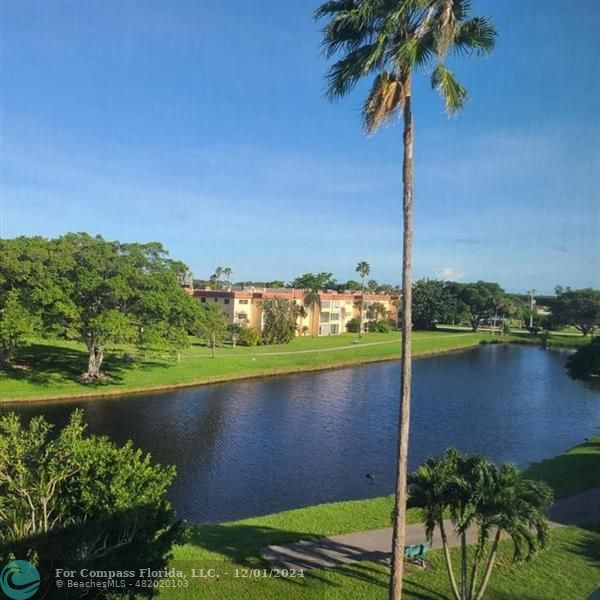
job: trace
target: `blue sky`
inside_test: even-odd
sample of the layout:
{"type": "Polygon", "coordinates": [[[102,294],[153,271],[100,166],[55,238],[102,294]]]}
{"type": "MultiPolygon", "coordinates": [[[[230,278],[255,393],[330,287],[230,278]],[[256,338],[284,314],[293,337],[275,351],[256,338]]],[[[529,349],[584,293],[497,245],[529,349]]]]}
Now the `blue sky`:
{"type": "MultiPolygon", "coordinates": [[[[333,105],[323,98],[323,75],[328,64],[320,54],[320,26],[311,20],[313,4],[305,1],[199,2],[28,2],[4,0],[0,5],[1,138],[0,143],[0,236],[56,235],[69,231],[90,231],[115,240],[162,241],[174,257],[184,260],[198,277],[207,277],[218,264],[232,266],[235,280],[289,278],[306,271],[331,271],[340,279],[353,278],[356,262],[367,259],[377,280],[399,283],[401,259],[401,127],[392,125],[369,139],[362,134],[359,109],[368,85],[362,85],[349,97],[333,105]]],[[[512,292],[533,288],[548,292],[557,284],[600,287],[600,11],[600,3],[590,0],[503,0],[473,1],[475,12],[492,17],[501,35],[494,56],[451,62],[472,96],[463,115],[449,120],[438,97],[428,87],[426,74],[420,77],[414,93],[416,129],[416,197],[415,276],[496,280],[512,292]]]]}

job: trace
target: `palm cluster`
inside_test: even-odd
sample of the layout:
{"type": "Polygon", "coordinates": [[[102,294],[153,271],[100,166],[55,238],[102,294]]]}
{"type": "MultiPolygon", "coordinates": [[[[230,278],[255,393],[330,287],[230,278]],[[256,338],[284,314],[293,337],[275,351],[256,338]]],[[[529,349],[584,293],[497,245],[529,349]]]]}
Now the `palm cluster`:
{"type": "Polygon", "coordinates": [[[512,538],[514,549],[513,559],[517,562],[531,558],[548,543],[548,528],[546,514],[553,498],[552,492],[548,485],[542,482],[525,479],[513,464],[497,466],[479,455],[468,456],[450,447],[442,457],[429,457],[422,466],[410,475],[409,480],[413,501],[424,510],[426,536],[430,542],[433,537],[435,530],[439,529],[451,587],[456,600],[480,600],[483,596],[492,572],[502,533],[512,538]],[[448,546],[446,527],[444,520],[446,514],[461,541],[460,579],[457,583],[448,546]],[[471,529],[476,530],[476,540],[470,561],[467,549],[467,532],[471,529]]]}
{"type": "Polygon", "coordinates": [[[323,31],[323,49],[328,57],[342,55],[329,70],[327,77],[327,94],[332,99],[346,95],[364,76],[375,75],[371,90],[363,105],[363,120],[365,129],[370,133],[402,111],[406,98],[411,96],[411,76],[415,69],[431,69],[431,86],[438,90],[443,98],[448,112],[452,114],[461,110],[467,97],[467,91],[444,62],[449,52],[460,54],[487,54],[493,49],[497,30],[485,17],[470,17],[470,0],[332,0],[321,5],[315,12],[315,17],[329,19],[323,31]]]}

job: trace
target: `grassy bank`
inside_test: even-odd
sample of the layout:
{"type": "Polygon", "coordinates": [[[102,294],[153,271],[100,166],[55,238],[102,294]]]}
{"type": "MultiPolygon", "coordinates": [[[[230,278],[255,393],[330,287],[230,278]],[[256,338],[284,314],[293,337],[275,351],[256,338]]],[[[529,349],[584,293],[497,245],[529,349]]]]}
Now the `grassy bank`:
{"type": "MultiPolygon", "coordinates": [[[[172,565],[188,572],[190,568],[213,568],[218,572],[236,573],[234,569],[267,567],[260,554],[260,548],[266,545],[390,526],[391,496],[365,500],[327,504],[229,523],[194,527],[187,543],[175,548],[172,565]]],[[[553,600],[558,597],[583,600],[598,587],[598,566],[600,562],[600,525],[585,528],[569,527],[553,531],[551,547],[530,563],[518,566],[511,563],[511,542],[503,542],[498,563],[486,598],[493,600],[525,599],[530,600],[553,600]]],[[[373,562],[364,562],[332,569],[307,571],[303,579],[248,579],[229,576],[190,580],[190,588],[164,590],[162,595],[168,598],[263,599],[346,598],[383,599],[387,597],[388,568],[373,562]]],[[[543,478],[553,486],[558,497],[574,493],[600,485],[600,435],[561,455],[531,467],[526,473],[533,478],[543,478]]],[[[440,551],[431,551],[430,568],[425,571],[409,566],[407,576],[407,597],[436,600],[450,596],[443,559],[440,551]]],[[[409,522],[418,522],[420,516],[418,511],[410,509],[409,522]]]]}
{"type": "MultiPolygon", "coordinates": [[[[123,394],[278,374],[318,370],[400,358],[400,333],[366,334],[360,341],[354,334],[317,338],[297,338],[287,345],[232,348],[228,345],[217,349],[217,357],[212,359],[208,348],[196,342],[180,356],[180,361],[165,357],[154,357],[131,364],[127,358],[127,347],[108,354],[105,363],[105,371],[113,378],[110,383],[93,386],[80,384],[76,377],[86,369],[87,356],[83,345],[75,342],[37,340],[22,350],[16,361],[17,368],[0,372],[0,401],[57,399],[72,397],[123,394]]],[[[435,331],[431,332],[414,332],[413,356],[424,356],[474,347],[482,341],[533,343],[539,344],[539,340],[526,335],[492,336],[483,332],[475,333],[460,331],[435,331]]],[[[562,345],[566,336],[551,336],[551,345],[562,345]]]]}

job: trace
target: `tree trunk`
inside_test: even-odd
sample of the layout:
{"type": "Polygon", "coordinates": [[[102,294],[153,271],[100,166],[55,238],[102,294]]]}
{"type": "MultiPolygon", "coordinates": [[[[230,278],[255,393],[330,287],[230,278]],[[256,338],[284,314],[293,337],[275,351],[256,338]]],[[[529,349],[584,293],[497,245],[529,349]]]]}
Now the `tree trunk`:
{"type": "Polygon", "coordinates": [[[413,234],[413,125],[411,105],[410,75],[406,77],[406,93],[403,111],[404,126],[403,139],[404,146],[403,167],[403,255],[402,278],[403,301],[401,358],[402,362],[400,409],[398,432],[398,442],[392,554],[392,565],[390,595],[390,600],[401,600],[402,594],[406,524],[408,450],[410,419],[410,408],[412,361],[411,355],[412,337],[412,256],[413,234]]]}
{"type": "Polygon", "coordinates": [[[86,372],[79,378],[85,382],[89,382],[98,381],[104,378],[101,372],[101,368],[103,360],[103,350],[95,341],[91,341],[88,345],[89,356],[88,357],[88,367],[86,372]]]}
{"type": "Polygon", "coordinates": [[[443,515],[439,522],[440,533],[442,541],[444,556],[445,560],[452,591],[456,600],[461,600],[456,582],[453,570],[449,548],[447,542],[447,537],[444,525],[443,524],[443,515]]]}
{"type": "Polygon", "coordinates": [[[359,338],[362,338],[363,322],[364,300],[364,275],[362,279],[361,290],[361,297],[359,313],[359,338]]]}
{"type": "Polygon", "coordinates": [[[466,600],[467,598],[467,578],[468,558],[467,551],[466,532],[463,531],[460,536],[461,540],[461,599],[466,600]]]}
{"type": "Polygon", "coordinates": [[[475,600],[481,600],[489,581],[494,564],[500,538],[501,534],[500,529],[497,529],[487,566],[485,571],[481,586],[476,596],[475,595],[475,600]]]}

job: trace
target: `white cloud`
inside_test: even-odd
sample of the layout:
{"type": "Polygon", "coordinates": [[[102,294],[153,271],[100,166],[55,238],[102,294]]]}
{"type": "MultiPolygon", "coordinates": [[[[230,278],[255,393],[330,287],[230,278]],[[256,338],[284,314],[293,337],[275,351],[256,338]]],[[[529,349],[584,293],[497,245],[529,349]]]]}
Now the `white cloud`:
{"type": "Polygon", "coordinates": [[[437,276],[446,281],[453,281],[458,280],[464,277],[465,273],[464,272],[452,267],[446,267],[436,273],[437,276]]]}

